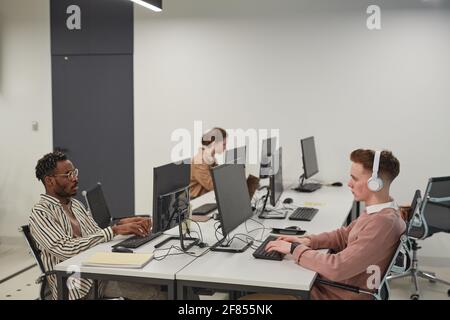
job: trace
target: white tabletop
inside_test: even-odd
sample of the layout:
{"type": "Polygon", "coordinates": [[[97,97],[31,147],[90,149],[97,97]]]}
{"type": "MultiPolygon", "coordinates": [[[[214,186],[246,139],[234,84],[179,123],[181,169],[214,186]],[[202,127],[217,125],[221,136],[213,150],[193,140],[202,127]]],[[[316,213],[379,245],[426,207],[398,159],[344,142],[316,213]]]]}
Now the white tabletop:
{"type": "MultiPolygon", "coordinates": [[[[111,252],[111,246],[125,239],[127,237],[117,236],[114,240],[107,243],[100,244],[81,253],[70,259],[58,264],[54,269],[58,271],[78,271],[82,273],[90,273],[108,275],[128,276],[172,280],[176,279],[174,274],[196,258],[186,255],[177,255],[169,256],[160,261],[153,259],[142,269],[118,268],[114,268],[83,266],[81,261],[84,261],[96,252],[111,252]]],[[[168,251],[164,250],[154,252],[154,246],[169,236],[163,235],[133,250],[136,253],[154,253],[156,258],[163,255],[168,251]]],[[[163,246],[163,248],[170,247],[170,243],[163,246]]],[[[176,250],[171,250],[171,253],[176,253],[176,250]]]]}
{"type": "MultiPolygon", "coordinates": [[[[191,255],[183,254],[169,256],[161,261],[153,260],[142,269],[91,267],[82,266],[82,262],[92,255],[97,252],[111,252],[111,246],[123,240],[124,236],[118,236],[112,241],[98,245],[80,254],[57,265],[54,270],[61,271],[79,271],[83,273],[90,273],[107,275],[141,277],[158,279],[198,281],[291,289],[296,290],[310,290],[317,273],[305,269],[294,263],[291,256],[287,255],[282,261],[274,261],[255,259],[252,255],[254,249],[250,248],[243,253],[208,252],[204,255],[198,258],[193,255],[199,255],[207,250],[195,247],[190,250],[191,255]]],[[[292,221],[287,218],[280,220],[252,218],[261,222],[267,229],[259,229],[249,234],[258,239],[264,239],[269,234],[272,227],[300,226],[309,233],[316,233],[333,230],[343,225],[352,206],[353,200],[351,193],[345,188],[323,187],[312,193],[299,193],[288,189],[283,193],[279,203],[288,196],[294,200],[290,206],[308,206],[317,207],[319,211],[311,222],[292,221]]],[[[212,246],[217,240],[214,233],[214,226],[219,222],[213,219],[199,224],[205,242],[212,246]]],[[[178,235],[178,228],[174,228],[159,237],[133,251],[137,253],[150,253],[154,251],[154,245],[160,242],[170,235],[178,235]]],[[[190,202],[193,209],[205,203],[215,202],[214,192],[210,192],[190,202]]],[[[263,227],[256,222],[248,219],[247,223],[241,225],[231,235],[235,233],[244,233],[263,227]]],[[[197,225],[191,223],[191,230],[199,231],[197,225]]],[[[166,251],[156,251],[156,256],[162,256],[166,251]]],[[[255,197],[262,195],[260,191],[255,197]]],[[[170,243],[163,247],[170,247],[170,243]]],[[[172,253],[178,252],[172,249],[172,253]]],[[[238,240],[235,244],[240,245],[238,240]]]]}
{"type": "MultiPolygon", "coordinates": [[[[275,261],[256,259],[252,255],[254,249],[250,248],[243,253],[210,252],[192,262],[176,274],[176,279],[180,280],[235,284],[241,285],[278,288],[298,290],[309,290],[317,274],[294,263],[291,255],[286,255],[282,261],[275,261]]],[[[262,235],[262,239],[266,238],[270,233],[272,227],[300,226],[309,233],[317,233],[333,230],[342,226],[345,222],[353,204],[353,197],[347,188],[324,187],[312,193],[300,193],[287,189],[280,198],[280,202],[287,197],[293,198],[293,202],[290,206],[310,206],[320,209],[311,222],[297,221],[292,221],[287,218],[292,211],[288,213],[286,218],[282,220],[253,218],[259,221],[267,228],[262,235]]],[[[201,223],[204,239],[210,246],[217,241],[211,228],[215,221],[211,220],[205,223],[201,223]]],[[[231,235],[235,233],[242,233],[263,227],[256,222],[248,219],[247,223],[241,225],[231,235]]],[[[249,233],[257,239],[261,239],[261,230],[249,233]]],[[[199,203],[204,203],[199,199],[195,199],[199,203]]],[[[208,195],[209,202],[213,197],[208,195]]],[[[282,208],[281,204],[277,208],[282,208]]]]}

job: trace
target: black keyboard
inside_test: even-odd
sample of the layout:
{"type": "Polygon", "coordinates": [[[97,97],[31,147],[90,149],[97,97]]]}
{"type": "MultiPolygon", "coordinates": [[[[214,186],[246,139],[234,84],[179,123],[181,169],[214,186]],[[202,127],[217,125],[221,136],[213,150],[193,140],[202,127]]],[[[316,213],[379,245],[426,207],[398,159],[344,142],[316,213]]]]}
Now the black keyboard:
{"type": "Polygon", "coordinates": [[[296,209],[295,210],[289,217],[289,220],[308,221],[311,221],[314,217],[318,211],[318,209],[314,208],[304,207],[300,207],[296,209]]]}
{"type": "Polygon", "coordinates": [[[301,185],[295,189],[296,191],[303,192],[313,192],[321,188],[322,185],[318,183],[309,183],[301,185]]]}
{"type": "Polygon", "coordinates": [[[116,247],[120,246],[133,249],[137,248],[146,243],[158,237],[164,233],[160,232],[156,232],[158,233],[153,233],[149,235],[144,237],[138,236],[134,236],[127,239],[111,247],[116,247]]]}
{"type": "Polygon", "coordinates": [[[253,254],[254,257],[259,259],[276,260],[281,261],[285,255],[276,251],[269,252],[265,251],[265,248],[268,243],[268,242],[276,240],[279,237],[275,236],[268,236],[264,241],[256,250],[253,254]]]}

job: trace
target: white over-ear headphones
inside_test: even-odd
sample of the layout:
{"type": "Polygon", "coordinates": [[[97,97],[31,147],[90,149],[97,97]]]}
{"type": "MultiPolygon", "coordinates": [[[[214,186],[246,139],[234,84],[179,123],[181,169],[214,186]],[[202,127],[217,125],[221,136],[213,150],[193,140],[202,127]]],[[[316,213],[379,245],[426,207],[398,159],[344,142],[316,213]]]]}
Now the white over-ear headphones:
{"type": "Polygon", "coordinates": [[[381,151],[375,151],[375,154],[373,164],[373,172],[371,177],[367,182],[369,190],[376,192],[380,191],[382,189],[384,184],[382,179],[378,177],[379,163],[380,161],[381,151]]]}

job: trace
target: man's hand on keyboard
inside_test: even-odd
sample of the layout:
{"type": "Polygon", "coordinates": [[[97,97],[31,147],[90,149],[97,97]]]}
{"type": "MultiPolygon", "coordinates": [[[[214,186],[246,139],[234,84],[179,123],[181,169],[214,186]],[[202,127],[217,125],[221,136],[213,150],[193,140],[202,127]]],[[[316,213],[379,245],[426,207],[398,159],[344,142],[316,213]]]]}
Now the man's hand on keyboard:
{"type": "Polygon", "coordinates": [[[276,240],[274,241],[270,241],[267,245],[265,249],[268,252],[276,251],[281,253],[284,254],[288,254],[290,253],[291,243],[286,241],[280,240],[276,240]]]}
{"type": "Polygon", "coordinates": [[[276,240],[280,240],[292,243],[299,243],[309,247],[311,245],[311,241],[309,238],[305,237],[298,237],[294,236],[284,235],[285,236],[281,236],[276,240]]]}
{"type": "Polygon", "coordinates": [[[120,223],[113,226],[112,227],[113,231],[116,236],[118,234],[123,235],[127,235],[132,234],[143,237],[148,235],[149,233],[148,229],[146,229],[145,224],[145,222],[136,222],[122,223],[118,222],[120,223]]]}
{"type": "Polygon", "coordinates": [[[144,230],[146,233],[147,234],[151,232],[152,226],[152,222],[151,218],[147,217],[130,217],[126,218],[122,218],[117,224],[118,225],[120,225],[132,223],[136,223],[140,225],[144,230]]]}

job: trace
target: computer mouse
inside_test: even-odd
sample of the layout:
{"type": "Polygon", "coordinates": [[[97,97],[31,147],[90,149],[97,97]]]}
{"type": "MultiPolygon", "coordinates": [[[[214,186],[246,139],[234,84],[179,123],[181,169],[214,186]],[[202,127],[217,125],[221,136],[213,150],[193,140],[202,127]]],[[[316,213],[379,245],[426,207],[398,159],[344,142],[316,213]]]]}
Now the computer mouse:
{"type": "Polygon", "coordinates": [[[335,182],[331,184],[332,186],[339,187],[343,186],[344,185],[340,182],[335,182]]]}
{"type": "Polygon", "coordinates": [[[293,199],[291,198],[286,198],[283,200],[283,204],[291,204],[293,201],[293,199]]]}
{"type": "Polygon", "coordinates": [[[112,252],[127,253],[133,253],[133,250],[130,249],[122,246],[112,247],[112,252]]]}

